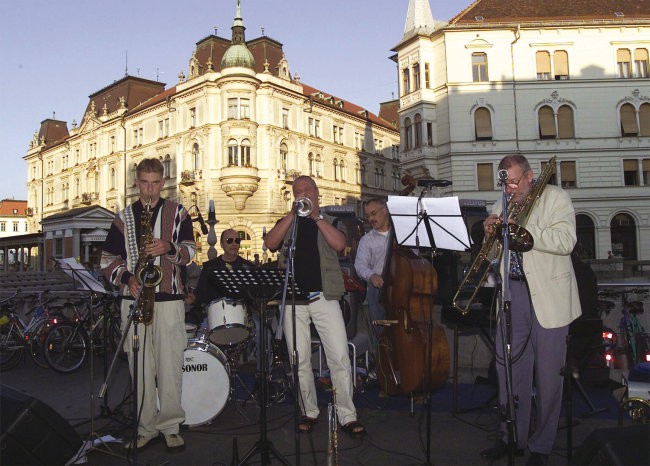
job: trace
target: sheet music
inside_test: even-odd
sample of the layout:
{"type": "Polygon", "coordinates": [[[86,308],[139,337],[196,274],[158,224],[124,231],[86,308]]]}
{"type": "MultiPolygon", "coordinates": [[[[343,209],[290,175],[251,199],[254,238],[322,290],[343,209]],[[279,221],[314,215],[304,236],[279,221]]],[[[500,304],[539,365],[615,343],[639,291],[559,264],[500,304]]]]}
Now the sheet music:
{"type": "Polygon", "coordinates": [[[73,257],[67,257],[69,258],[59,259],[57,261],[61,269],[83,287],[88,289],[88,290],[100,293],[106,293],[106,290],[103,284],[96,279],[88,270],[73,257]]]}
{"type": "Polygon", "coordinates": [[[419,205],[417,198],[404,196],[389,196],[387,203],[388,208],[391,215],[398,243],[407,246],[416,246],[416,234],[415,227],[417,223],[417,237],[420,247],[432,247],[427,233],[424,221],[418,222],[421,207],[429,220],[436,248],[459,251],[466,251],[471,244],[466,225],[463,220],[457,196],[438,198],[422,198],[419,205]]]}

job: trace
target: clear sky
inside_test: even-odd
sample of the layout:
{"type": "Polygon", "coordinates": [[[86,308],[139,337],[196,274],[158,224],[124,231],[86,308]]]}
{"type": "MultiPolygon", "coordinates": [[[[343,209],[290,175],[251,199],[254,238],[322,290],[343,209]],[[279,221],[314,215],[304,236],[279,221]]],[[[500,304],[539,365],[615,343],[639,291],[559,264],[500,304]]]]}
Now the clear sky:
{"type": "MultiPolygon", "coordinates": [[[[237,0],[0,0],[2,11],[0,25],[0,198],[27,199],[25,154],[32,136],[44,119],[54,117],[67,122],[70,129],[72,120],[80,121],[90,95],[124,76],[128,62],[128,74],[163,81],[170,87],[177,83],[179,71],[188,74],[188,63],[197,41],[213,33],[216,26],[219,36],[230,38],[237,0]]],[[[409,0],[240,0],[247,41],[259,36],[263,27],[266,35],[282,43],[292,74],[299,73],[302,82],[377,113],[381,102],[393,99],[397,91],[395,64],[390,60],[391,50],[402,38],[409,0]]],[[[430,0],[433,17],[447,21],[470,4],[471,0],[430,0]]]]}

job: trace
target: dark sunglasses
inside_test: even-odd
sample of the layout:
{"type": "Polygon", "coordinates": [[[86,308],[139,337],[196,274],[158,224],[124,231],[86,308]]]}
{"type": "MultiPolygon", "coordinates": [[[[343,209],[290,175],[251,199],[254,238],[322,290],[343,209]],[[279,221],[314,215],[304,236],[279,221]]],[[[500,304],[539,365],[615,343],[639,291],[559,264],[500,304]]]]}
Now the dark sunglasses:
{"type": "Polygon", "coordinates": [[[241,238],[237,237],[238,238],[234,238],[230,237],[232,238],[228,238],[224,241],[228,244],[232,244],[233,242],[233,240],[236,244],[240,244],[241,242],[241,238]]]}

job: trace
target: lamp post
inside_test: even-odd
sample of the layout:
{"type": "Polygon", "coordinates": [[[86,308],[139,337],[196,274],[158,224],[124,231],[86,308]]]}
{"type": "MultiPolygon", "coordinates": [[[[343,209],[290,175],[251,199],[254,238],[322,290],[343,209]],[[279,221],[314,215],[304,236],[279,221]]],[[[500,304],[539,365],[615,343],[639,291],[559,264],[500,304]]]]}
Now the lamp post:
{"type": "Polygon", "coordinates": [[[215,226],[218,222],[215,211],[214,202],[213,200],[209,200],[209,207],[208,218],[206,222],[209,226],[209,231],[207,236],[207,240],[209,247],[207,254],[209,259],[213,259],[217,257],[217,252],[215,246],[217,239],[215,230],[215,226]]]}

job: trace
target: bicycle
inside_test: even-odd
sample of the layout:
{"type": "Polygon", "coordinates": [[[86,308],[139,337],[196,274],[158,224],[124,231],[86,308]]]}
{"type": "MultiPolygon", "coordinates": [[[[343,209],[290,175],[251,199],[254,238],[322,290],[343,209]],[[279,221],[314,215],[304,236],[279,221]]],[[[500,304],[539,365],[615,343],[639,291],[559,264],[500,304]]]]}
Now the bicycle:
{"type": "Polygon", "coordinates": [[[104,303],[102,299],[91,307],[86,300],[75,303],[65,303],[74,309],[75,318],[71,321],[61,322],[51,327],[45,338],[44,347],[45,360],[52,369],[61,373],[70,373],[79,369],[87,359],[90,349],[91,337],[94,351],[103,351],[104,355],[117,350],[117,346],[121,338],[121,327],[119,310],[112,305],[104,311],[104,303]],[[79,310],[78,305],[83,305],[82,311],[79,310]]]}
{"type": "Polygon", "coordinates": [[[53,298],[43,301],[43,295],[48,292],[36,293],[37,303],[26,315],[34,314],[26,325],[22,319],[14,310],[16,297],[21,291],[17,291],[12,295],[2,301],[2,325],[0,329],[0,370],[8,370],[14,368],[22,361],[24,349],[28,348],[32,358],[37,365],[44,368],[49,367],[44,358],[43,349],[46,334],[51,326],[60,320],[61,316],[51,313],[47,305],[53,298]]]}

